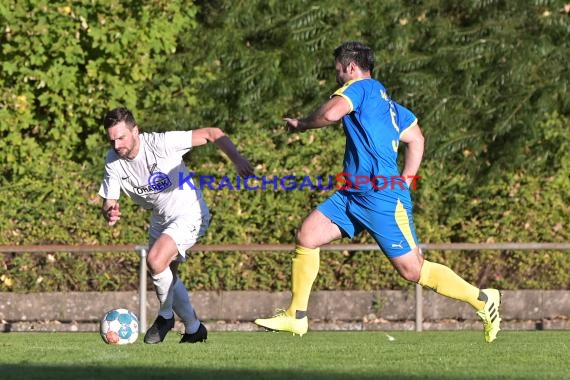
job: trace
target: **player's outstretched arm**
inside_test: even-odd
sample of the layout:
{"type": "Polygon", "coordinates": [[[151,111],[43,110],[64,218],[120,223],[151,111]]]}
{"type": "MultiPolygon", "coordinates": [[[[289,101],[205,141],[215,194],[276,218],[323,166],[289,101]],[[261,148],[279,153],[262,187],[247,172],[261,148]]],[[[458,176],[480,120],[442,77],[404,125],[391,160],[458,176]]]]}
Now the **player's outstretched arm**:
{"type": "Polygon", "coordinates": [[[347,100],[341,96],[334,96],[307,117],[299,119],[291,118],[284,118],[288,131],[292,132],[293,131],[301,132],[305,130],[321,128],[337,122],[344,116],[350,112],[351,112],[351,106],[347,100]]]}
{"type": "Polygon", "coordinates": [[[118,200],[110,199],[104,199],[103,203],[102,210],[103,215],[107,221],[109,226],[113,226],[120,218],[121,214],[118,200]]]}
{"type": "Polygon", "coordinates": [[[418,172],[422,160],[424,149],[424,138],[420,126],[417,124],[405,130],[400,137],[400,140],[406,144],[404,167],[401,175],[405,178],[408,185],[412,182],[413,178],[418,172]]]}
{"type": "Polygon", "coordinates": [[[234,164],[239,175],[243,177],[246,177],[253,174],[253,167],[245,157],[241,155],[236,147],[230,139],[221,129],[213,127],[203,128],[192,131],[192,146],[199,146],[211,142],[215,143],[230,159],[234,164]]]}

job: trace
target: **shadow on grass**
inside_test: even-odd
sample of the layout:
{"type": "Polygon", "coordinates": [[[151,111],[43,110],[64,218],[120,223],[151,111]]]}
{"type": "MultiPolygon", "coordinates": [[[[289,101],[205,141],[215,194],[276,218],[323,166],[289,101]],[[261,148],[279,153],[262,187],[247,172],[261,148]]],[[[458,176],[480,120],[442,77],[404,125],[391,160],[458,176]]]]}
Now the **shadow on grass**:
{"type": "Polygon", "coordinates": [[[290,380],[294,379],[327,380],[339,380],[356,379],[360,380],[385,379],[402,380],[406,379],[447,380],[455,379],[453,377],[422,375],[399,374],[391,371],[378,371],[373,374],[359,373],[332,373],[327,371],[319,372],[310,372],[299,369],[283,370],[267,370],[259,371],[243,369],[172,369],[139,367],[129,368],[62,366],[42,366],[21,364],[23,365],[0,365],[0,379],[5,380],[31,380],[35,379],[50,380],[74,380],[107,379],[111,380],[134,379],[181,379],[246,380],[290,380]]]}

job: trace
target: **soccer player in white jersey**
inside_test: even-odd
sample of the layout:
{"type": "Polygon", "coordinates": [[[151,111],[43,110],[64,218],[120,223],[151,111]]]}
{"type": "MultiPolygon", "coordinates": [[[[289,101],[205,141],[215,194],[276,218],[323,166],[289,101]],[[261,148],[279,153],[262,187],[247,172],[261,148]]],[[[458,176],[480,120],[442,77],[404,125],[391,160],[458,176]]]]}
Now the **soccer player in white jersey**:
{"type": "Polygon", "coordinates": [[[119,199],[121,189],[137,204],[152,211],[149,233],[149,249],[147,263],[160,304],[157,318],[145,334],[144,342],[149,344],[160,343],[174,326],[174,312],[184,321],[185,330],[180,343],[195,343],[207,340],[207,330],[197,317],[184,284],[176,276],[179,263],[186,260],[185,253],[206,231],[210,218],[210,213],[199,189],[192,184],[189,172],[182,158],[191,148],[212,142],[217,145],[233,162],[239,175],[244,177],[253,174],[253,168],[247,159],[241,155],[230,139],[218,128],[204,128],[186,131],[175,131],[160,133],[141,133],[132,113],[127,108],[116,108],[106,114],[104,121],[111,148],[107,154],[104,177],[98,194],[104,198],[102,212],[111,227],[121,218],[119,199]]]}

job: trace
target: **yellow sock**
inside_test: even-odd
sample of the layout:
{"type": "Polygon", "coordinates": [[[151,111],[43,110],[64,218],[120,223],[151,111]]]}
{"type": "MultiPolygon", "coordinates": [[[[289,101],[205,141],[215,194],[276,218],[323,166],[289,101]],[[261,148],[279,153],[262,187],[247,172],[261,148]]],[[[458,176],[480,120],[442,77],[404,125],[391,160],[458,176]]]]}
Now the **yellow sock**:
{"type": "Polygon", "coordinates": [[[286,313],[290,316],[295,317],[298,311],[302,312],[306,312],[312,285],[318,274],[320,258],[319,256],[320,248],[313,249],[307,248],[297,245],[295,249],[295,256],[292,260],[292,298],[291,303],[286,313]]]}
{"type": "Polygon", "coordinates": [[[418,282],[422,286],[430,288],[439,294],[446,296],[450,298],[463,301],[469,303],[476,311],[483,310],[485,302],[478,299],[480,290],[467,282],[459,276],[452,270],[446,266],[424,260],[420,274],[420,278],[418,282]]]}

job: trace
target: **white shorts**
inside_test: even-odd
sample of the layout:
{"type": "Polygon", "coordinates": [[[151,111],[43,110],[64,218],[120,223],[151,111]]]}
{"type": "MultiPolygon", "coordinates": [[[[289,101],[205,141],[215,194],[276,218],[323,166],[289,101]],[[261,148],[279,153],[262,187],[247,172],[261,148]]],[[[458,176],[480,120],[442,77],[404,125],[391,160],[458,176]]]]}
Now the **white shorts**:
{"type": "Polygon", "coordinates": [[[203,204],[201,208],[201,213],[194,215],[180,215],[164,220],[154,215],[151,218],[149,233],[149,250],[161,234],[166,234],[173,239],[177,246],[179,254],[175,261],[186,262],[186,251],[190,248],[195,245],[199,238],[205,234],[209,225],[210,219],[210,214],[208,208],[203,204]]]}

